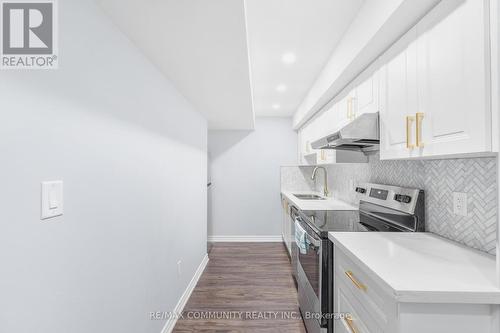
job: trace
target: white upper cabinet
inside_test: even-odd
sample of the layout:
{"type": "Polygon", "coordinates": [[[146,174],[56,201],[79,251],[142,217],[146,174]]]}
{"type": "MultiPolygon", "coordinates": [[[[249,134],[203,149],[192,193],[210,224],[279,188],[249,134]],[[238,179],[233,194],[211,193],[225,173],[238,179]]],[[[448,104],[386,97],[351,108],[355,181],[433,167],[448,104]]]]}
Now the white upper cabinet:
{"type": "Polygon", "coordinates": [[[489,102],[489,74],[490,70],[488,28],[488,11],[485,7],[486,0],[468,0],[466,1],[444,1],[433,10],[417,25],[418,37],[417,41],[419,84],[418,82],[420,120],[418,124],[421,137],[420,149],[423,156],[484,152],[491,150],[491,112],[489,102]]]}
{"type": "Polygon", "coordinates": [[[313,140],[314,128],[310,122],[303,127],[299,130],[298,135],[299,147],[298,154],[299,152],[298,160],[299,164],[304,165],[312,165],[316,164],[316,151],[311,148],[311,144],[313,140]]]}
{"type": "Polygon", "coordinates": [[[324,152],[311,150],[310,143],[343,127],[364,113],[380,111],[380,159],[393,159],[459,157],[489,155],[498,147],[492,145],[498,129],[496,121],[499,112],[491,107],[491,48],[496,46],[498,41],[490,39],[490,0],[442,0],[413,27],[331,101],[326,111],[310,120],[301,130],[301,142],[303,155],[318,153],[315,160],[311,158],[312,163],[338,163],[337,152],[324,152]]]}
{"type": "MultiPolygon", "coordinates": [[[[336,130],[337,119],[338,115],[336,106],[335,105],[325,111],[317,117],[314,121],[319,129],[316,137],[315,135],[315,140],[319,139],[330,134],[336,130]]],[[[317,150],[317,164],[331,164],[335,163],[335,151],[323,149],[324,150],[317,150]]]]}
{"type": "Polygon", "coordinates": [[[381,159],[432,157],[451,155],[455,156],[492,152],[492,131],[489,76],[490,66],[489,56],[488,11],[483,0],[466,0],[464,1],[443,1],[427,14],[417,25],[390,48],[381,58],[383,64],[380,71],[381,87],[380,96],[381,114],[381,159]]]}
{"type": "Polygon", "coordinates": [[[406,34],[385,53],[381,58],[383,64],[380,70],[380,130],[381,136],[380,153],[381,159],[385,159],[408,158],[412,156],[414,143],[413,132],[413,124],[415,120],[415,115],[418,109],[417,103],[416,52],[416,29],[412,29],[406,34]]]}
{"type": "Polygon", "coordinates": [[[325,149],[312,149],[311,144],[313,142],[335,132],[353,120],[355,116],[354,107],[354,100],[353,96],[354,90],[349,90],[349,93],[343,97],[339,97],[340,101],[333,103],[326,107],[324,111],[317,115],[299,130],[299,163],[305,165],[333,164],[338,163],[366,163],[368,160],[366,156],[359,152],[325,149]]]}
{"type": "Polygon", "coordinates": [[[345,126],[351,122],[355,117],[356,112],[355,107],[356,107],[355,98],[355,93],[354,89],[350,86],[344,90],[348,92],[341,93],[341,99],[336,103],[337,115],[338,122],[336,127],[339,129],[345,126]]]}
{"type": "Polygon", "coordinates": [[[301,164],[323,164],[346,163],[366,163],[368,159],[365,155],[359,152],[331,150],[332,149],[316,150],[311,149],[310,143],[321,138],[337,131],[351,122],[357,117],[364,113],[379,112],[379,73],[374,64],[359,76],[347,87],[318,114],[299,130],[299,140],[302,148],[299,152],[299,160],[301,164]]]}
{"type": "Polygon", "coordinates": [[[352,118],[355,118],[365,113],[373,113],[379,111],[379,83],[380,85],[379,76],[380,74],[378,70],[374,72],[369,68],[369,69],[362,73],[354,82],[354,88],[351,93],[352,101],[352,118]]]}

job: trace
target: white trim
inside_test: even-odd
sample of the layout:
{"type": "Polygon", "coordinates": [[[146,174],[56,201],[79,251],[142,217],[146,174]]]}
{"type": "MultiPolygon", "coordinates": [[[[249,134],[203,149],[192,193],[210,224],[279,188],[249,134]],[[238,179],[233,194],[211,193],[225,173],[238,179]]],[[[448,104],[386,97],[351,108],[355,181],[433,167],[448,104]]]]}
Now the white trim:
{"type": "MultiPolygon", "coordinates": [[[[206,253],[195,273],[193,277],[178,302],[173,311],[174,314],[182,313],[183,310],[194,289],[196,286],[209,260],[208,255],[206,253]]],[[[162,333],[171,333],[176,325],[177,320],[176,316],[171,317],[173,318],[168,319],[166,323],[161,332],[162,333]]]]}
{"type": "Polygon", "coordinates": [[[243,2],[244,11],[245,27],[246,42],[247,52],[248,65],[249,64],[248,70],[250,85],[249,84],[250,92],[250,103],[252,104],[253,126],[253,130],[255,127],[256,113],[255,115],[254,94],[255,96],[253,85],[253,76],[251,64],[252,64],[251,60],[250,47],[249,29],[248,20],[248,16],[247,1],[245,0],[243,2]]]}
{"type": "Polygon", "coordinates": [[[282,235],[266,235],[262,236],[256,235],[249,236],[231,235],[226,236],[225,234],[220,236],[209,236],[208,239],[209,242],[282,242],[282,235]]]}
{"type": "Polygon", "coordinates": [[[500,10],[498,0],[493,0],[489,2],[489,8],[490,14],[489,21],[490,29],[489,33],[490,49],[490,75],[491,85],[490,89],[491,101],[492,123],[492,149],[495,153],[499,151],[500,143],[498,139],[499,137],[499,122],[500,96],[499,89],[500,71],[498,58],[500,54],[498,38],[500,38],[500,24],[499,20],[500,10]]]}
{"type": "MultiPolygon", "coordinates": [[[[500,51],[500,47],[498,39],[500,36],[500,5],[499,0],[492,0],[490,3],[490,8],[491,16],[490,20],[491,32],[491,49],[492,53],[491,60],[491,76],[492,82],[491,91],[492,95],[493,131],[492,136],[494,140],[493,151],[500,150],[500,118],[499,114],[500,110],[500,94],[498,91],[500,84],[500,62],[498,58],[500,51]]],[[[500,184],[499,180],[500,174],[500,158],[497,157],[497,193],[497,223],[496,258],[497,280],[497,284],[500,288],[500,184]]],[[[497,309],[497,325],[500,326],[500,309],[497,309]]]]}

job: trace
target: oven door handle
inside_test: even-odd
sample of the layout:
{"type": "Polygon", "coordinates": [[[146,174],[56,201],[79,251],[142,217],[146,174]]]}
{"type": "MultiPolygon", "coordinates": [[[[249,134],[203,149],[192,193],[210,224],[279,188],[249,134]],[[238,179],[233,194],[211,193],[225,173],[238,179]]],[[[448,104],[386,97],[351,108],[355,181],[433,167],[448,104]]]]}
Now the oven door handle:
{"type": "Polygon", "coordinates": [[[367,231],[378,231],[377,229],[363,222],[359,222],[359,224],[366,228],[367,229],[369,230],[367,231]]]}
{"type": "Polygon", "coordinates": [[[295,219],[296,223],[297,221],[305,231],[305,235],[310,244],[314,246],[313,247],[314,249],[318,249],[321,245],[321,241],[316,239],[310,235],[307,231],[308,230],[306,226],[303,224],[305,224],[303,220],[299,217],[297,216],[295,219]]]}
{"type": "Polygon", "coordinates": [[[314,250],[319,249],[319,248],[321,245],[321,241],[319,241],[315,239],[308,234],[307,233],[306,231],[306,236],[310,243],[310,246],[311,244],[314,250]]]}

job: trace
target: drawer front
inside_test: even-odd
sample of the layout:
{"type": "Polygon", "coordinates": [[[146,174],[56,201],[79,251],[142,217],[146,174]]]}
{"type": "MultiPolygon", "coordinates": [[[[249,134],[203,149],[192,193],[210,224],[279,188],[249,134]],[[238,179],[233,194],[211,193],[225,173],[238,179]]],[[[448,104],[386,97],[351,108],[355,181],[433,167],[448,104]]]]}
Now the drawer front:
{"type": "Polygon", "coordinates": [[[336,302],[338,306],[338,312],[346,315],[340,319],[335,321],[335,332],[356,333],[383,333],[372,321],[366,319],[366,315],[361,314],[362,310],[357,303],[351,292],[340,286],[336,291],[336,302]]]}
{"type": "Polygon", "coordinates": [[[341,283],[346,287],[359,302],[370,316],[382,327],[386,327],[389,323],[391,318],[395,318],[397,307],[394,299],[386,293],[356,264],[345,255],[341,250],[335,247],[335,274],[336,282],[341,283]]]}

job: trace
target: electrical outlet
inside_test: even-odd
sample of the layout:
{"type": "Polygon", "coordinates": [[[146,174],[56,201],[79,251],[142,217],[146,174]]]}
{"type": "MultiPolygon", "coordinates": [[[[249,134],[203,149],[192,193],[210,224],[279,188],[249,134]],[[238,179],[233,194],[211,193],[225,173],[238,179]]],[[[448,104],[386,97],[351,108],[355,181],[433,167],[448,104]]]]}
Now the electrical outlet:
{"type": "Polygon", "coordinates": [[[458,192],[454,192],[453,195],[453,210],[454,214],[461,216],[467,216],[468,212],[467,211],[467,193],[458,192]]]}

